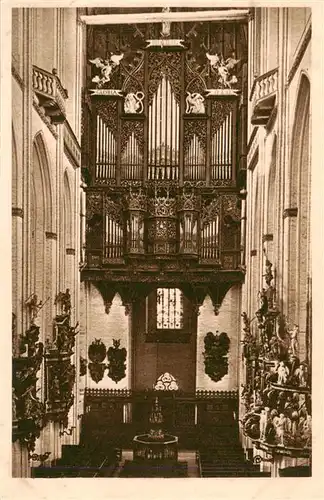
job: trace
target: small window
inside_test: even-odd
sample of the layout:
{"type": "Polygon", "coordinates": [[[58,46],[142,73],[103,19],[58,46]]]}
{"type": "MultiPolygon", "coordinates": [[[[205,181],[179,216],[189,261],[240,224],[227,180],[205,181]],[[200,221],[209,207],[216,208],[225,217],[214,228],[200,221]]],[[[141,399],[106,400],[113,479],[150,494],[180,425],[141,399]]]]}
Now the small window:
{"type": "Polygon", "coordinates": [[[157,329],[162,330],[179,330],[183,328],[183,297],[182,293],[179,289],[175,288],[157,288],[157,304],[156,325],[157,329]]]}

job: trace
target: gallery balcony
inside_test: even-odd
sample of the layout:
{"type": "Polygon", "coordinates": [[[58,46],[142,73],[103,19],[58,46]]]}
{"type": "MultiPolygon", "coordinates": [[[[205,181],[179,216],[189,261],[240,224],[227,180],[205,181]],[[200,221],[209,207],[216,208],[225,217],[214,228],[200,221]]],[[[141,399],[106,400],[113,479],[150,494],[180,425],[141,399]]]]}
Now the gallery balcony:
{"type": "Polygon", "coordinates": [[[252,125],[260,126],[268,126],[271,117],[275,111],[276,107],[278,86],[278,68],[276,68],[256,78],[253,84],[250,95],[250,100],[252,103],[252,114],[251,121],[252,125]]]}
{"type": "Polygon", "coordinates": [[[50,119],[53,124],[63,123],[66,119],[66,114],[65,101],[68,97],[67,91],[63,87],[61,82],[54,68],[52,73],[49,72],[36,66],[33,66],[33,89],[38,99],[40,106],[45,109],[45,113],[50,119]]]}
{"type": "Polygon", "coordinates": [[[82,270],[82,280],[99,280],[137,282],[159,281],[168,284],[183,282],[207,283],[220,279],[242,282],[244,276],[241,265],[241,212],[239,196],[236,192],[223,192],[216,197],[203,195],[197,190],[184,190],[180,189],[166,195],[159,192],[154,193],[149,188],[142,189],[107,192],[96,188],[87,188],[86,263],[82,270]]]}

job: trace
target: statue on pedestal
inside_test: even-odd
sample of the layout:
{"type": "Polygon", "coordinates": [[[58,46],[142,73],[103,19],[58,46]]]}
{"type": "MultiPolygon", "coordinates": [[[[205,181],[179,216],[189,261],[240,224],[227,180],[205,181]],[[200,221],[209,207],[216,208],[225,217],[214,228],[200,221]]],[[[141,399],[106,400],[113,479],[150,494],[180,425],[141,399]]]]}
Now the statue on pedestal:
{"type": "Polygon", "coordinates": [[[290,345],[289,349],[291,353],[292,356],[297,356],[298,354],[298,342],[299,326],[296,324],[295,324],[292,330],[289,331],[290,341],[290,345]]]}

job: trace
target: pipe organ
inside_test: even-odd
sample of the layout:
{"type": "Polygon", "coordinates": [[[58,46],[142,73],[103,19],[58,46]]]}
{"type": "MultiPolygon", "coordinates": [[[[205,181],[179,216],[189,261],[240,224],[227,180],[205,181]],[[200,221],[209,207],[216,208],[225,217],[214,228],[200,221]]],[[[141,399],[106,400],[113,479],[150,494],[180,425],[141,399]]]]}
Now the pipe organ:
{"type": "Polygon", "coordinates": [[[159,85],[156,92],[152,97],[152,101],[149,106],[148,127],[148,180],[179,180],[179,140],[180,110],[169,81],[163,74],[159,85]]]}
{"type": "Polygon", "coordinates": [[[97,114],[97,122],[96,153],[96,165],[95,176],[96,182],[100,183],[105,182],[106,179],[115,179],[116,171],[116,153],[117,149],[116,138],[102,118],[97,114]]]}
{"type": "MultiPolygon", "coordinates": [[[[97,213],[89,220],[88,227],[95,220],[94,230],[95,234],[88,232],[88,261],[91,262],[93,251],[95,255],[102,254],[102,263],[108,264],[116,262],[123,263],[127,258],[140,256],[166,258],[181,256],[196,260],[202,263],[213,263],[221,266],[223,255],[232,255],[234,268],[239,264],[240,250],[240,210],[237,204],[237,195],[224,193],[211,200],[201,195],[198,190],[193,190],[166,192],[162,190],[153,192],[149,189],[139,188],[133,188],[118,198],[114,195],[101,192],[102,201],[99,205],[97,199],[97,213]],[[228,229],[228,220],[232,220],[232,226],[228,229]],[[102,238],[103,246],[99,245],[102,238]]],[[[88,201],[91,207],[91,198],[96,193],[88,192],[88,201]]]]}
{"type": "Polygon", "coordinates": [[[162,37],[159,23],[148,23],[141,25],[92,26],[88,56],[90,62],[100,57],[106,67],[108,78],[104,79],[103,74],[89,63],[88,95],[84,104],[83,140],[87,147],[83,152],[83,171],[87,171],[89,180],[87,189],[87,232],[87,265],[89,269],[102,266],[121,270],[141,265],[158,273],[165,266],[171,269],[197,268],[203,271],[219,269],[240,270],[240,202],[238,194],[245,181],[244,173],[240,172],[245,146],[237,134],[245,112],[243,96],[247,47],[247,22],[207,22],[170,23],[170,33],[162,37]],[[235,221],[230,227],[227,220],[235,221]]]}

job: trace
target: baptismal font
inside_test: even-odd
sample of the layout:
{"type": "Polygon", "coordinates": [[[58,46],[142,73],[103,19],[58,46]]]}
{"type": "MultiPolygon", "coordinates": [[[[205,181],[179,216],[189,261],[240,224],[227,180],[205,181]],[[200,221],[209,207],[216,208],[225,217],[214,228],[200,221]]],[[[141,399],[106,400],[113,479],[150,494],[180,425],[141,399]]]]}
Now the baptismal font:
{"type": "Polygon", "coordinates": [[[154,400],[153,406],[149,417],[150,429],[148,433],[135,436],[133,440],[134,446],[134,460],[163,461],[173,462],[176,463],[178,459],[178,437],[171,435],[165,433],[162,427],[163,425],[163,416],[161,407],[159,403],[158,396],[154,400]]]}

